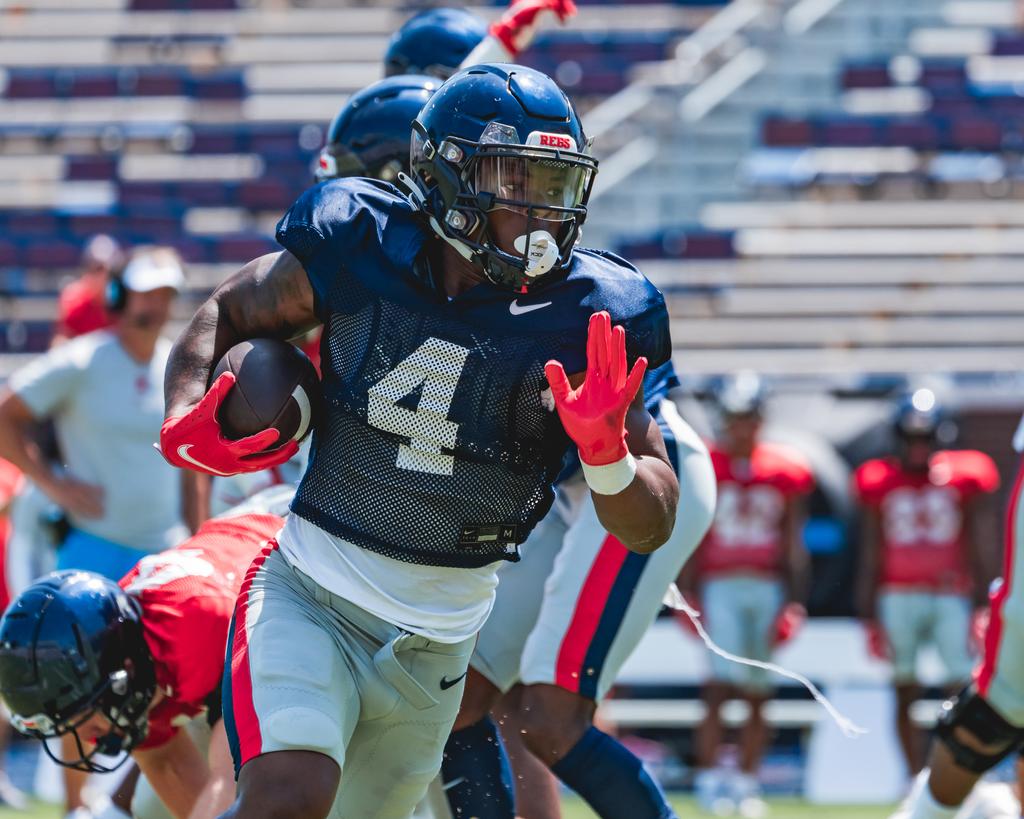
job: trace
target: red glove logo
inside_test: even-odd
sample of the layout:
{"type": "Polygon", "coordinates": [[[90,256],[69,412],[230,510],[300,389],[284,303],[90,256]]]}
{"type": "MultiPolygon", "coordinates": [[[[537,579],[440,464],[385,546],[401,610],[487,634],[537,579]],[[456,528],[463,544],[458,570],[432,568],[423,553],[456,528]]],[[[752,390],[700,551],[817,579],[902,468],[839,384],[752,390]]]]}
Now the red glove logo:
{"type": "Polygon", "coordinates": [[[490,27],[489,32],[491,36],[500,41],[502,45],[512,57],[529,46],[534,34],[533,28],[536,24],[538,15],[543,11],[552,11],[562,23],[576,14],[576,7],[573,0],[515,0],[503,16],[490,27]]]}
{"type": "Polygon", "coordinates": [[[185,415],[166,419],[161,429],[159,448],[165,459],[174,466],[198,471],[217,476],[229,476],[244,472],[252,472],[273,467],[290,459],[298,450],[298,442],[290,441],[269,453],[264,451],[278,440],[279,434],[276,429],[268,429],[238,440],[225,438],[216,418],[217,409],[235,383],[234,373],[226,372],[219,376],[198,404],[185,415]]]}
{"type": "Polygon", "coordinates": [[[592,315],[589,323],[587,347],[587,368],[584,382],[576,391],[571,388],[561,362],[547,361],[545,369],[559,416],[567,433],[576,444],[582,461],[591,466],[601,466],[617,462],[627,456],[625,417],[644,376],[647,360],[643,357],[638,358],[631,371],[627,372],[625,332],[622,326],[612,327],[609,314],[604,310],[592,315]]]}
{"type": "Polygon", "coordinates": [[[791,602],[785,605],[776,617],[772,627],[771,638],[773,646],[780,646],[794,639],[802,629],[807,617],[807,610],[801,603],[791,602]]]}

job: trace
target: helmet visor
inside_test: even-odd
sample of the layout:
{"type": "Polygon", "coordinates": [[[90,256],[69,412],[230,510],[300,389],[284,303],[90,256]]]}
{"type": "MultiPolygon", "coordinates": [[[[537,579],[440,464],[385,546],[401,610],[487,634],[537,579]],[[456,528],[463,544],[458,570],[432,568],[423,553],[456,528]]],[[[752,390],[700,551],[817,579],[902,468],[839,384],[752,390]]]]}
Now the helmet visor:
{"type": "Polygon", "coordinates": [[[487,153],[482,151],[474,160],[472,184],[476,194],[489,194],[494,197],[493,209],[505,209],[524,214],[531,210],[534,218],[552,221],[570,221],[585,201],[593,174],[592,168],[582,163],[555,158],[550,152],[533,152],[521,149],[516,152],[487,153]]]}

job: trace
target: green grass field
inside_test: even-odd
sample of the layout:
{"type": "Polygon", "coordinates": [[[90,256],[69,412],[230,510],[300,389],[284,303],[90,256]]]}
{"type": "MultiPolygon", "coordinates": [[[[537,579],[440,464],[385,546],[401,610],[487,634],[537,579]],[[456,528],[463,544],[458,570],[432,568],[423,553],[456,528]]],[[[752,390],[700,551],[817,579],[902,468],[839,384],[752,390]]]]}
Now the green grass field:
{"type": "MultiPolygon", "coordinates": [[[[771,801],[770,819],[885,819],[891,812],[892,808],[873,806],[832,806],[812,805],[793,799],[771,801]]],[[[60,813],[55,807],[47,805],[36,805],[31,812],[22,813],[0,808],[0,819],[58,819],[60,813]]],[[[564,803],[563,819],[591,819],[594,815],[585,804],[574,798],[567,798],[564,803]]],[[[682,819],[701,815],[697,811],[691,799],[675,798],[673,803],[682,819]]]]}
{"type": "MultiPolygon", "coordinates": [[[[891,813],[893,808],[888,806],[840,806],[812,805],[797,799],[780,799],[770,801],[770,819],[886,819],[891,813]]],[[[591,819],[595,816],[588,806],[574,798],[565,798],[563,819],[591,819]]],[[[699,812],[692,799],[677,797],[672,799],[672,803],[681,819],[708,815],[699,812]]]]}

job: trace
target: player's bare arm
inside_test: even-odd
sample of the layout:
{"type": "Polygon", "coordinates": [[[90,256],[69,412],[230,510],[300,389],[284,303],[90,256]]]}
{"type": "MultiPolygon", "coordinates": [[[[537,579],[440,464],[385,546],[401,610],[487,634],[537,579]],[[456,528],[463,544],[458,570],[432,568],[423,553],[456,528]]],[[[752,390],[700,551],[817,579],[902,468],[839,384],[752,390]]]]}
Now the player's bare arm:
{"type": "Polygon", "coordinates": [[[173,347],[165,377],[166,415],[170,417],[182,415],[198,403],[206,391],[210,375],[216,363],[229,348],[242,341],[257,337],[291,339],[319,324],[314,312],[314,297],[308,278],[299,261],[286,250],[255,259],[221,284],[197,311],[173,347]]]}
{"type": "Polygon", "coordinates": [[[134,751],[133,758],[160,798],[176,819],[188,819],[196,803],[197,795],[204,789],[210,776],[210,770],[206,760],[188,734],[180,730],[172,739],[157,748],[134,751]]]}
{"type": "Polygon", "coordinates": [[[110,797],[112,805],[126,815],[131,815],[131,805],[135,790],[138,784],[140,778],[141,772],[137,764],[133,762],[120,783],[110,797]]]}
{"type": "Polygon", "coordinates": [[[203,788],[196,798],[188,819],[214,819],[228,810],[234,800],[235,788],[234,767],[223,720],[218,720],[213,727],[207,757],[209,768],[209,775],[203,788]]]}
{"type": "Polygon", "coordinates": [[[68,474],[57,474],[40,451],[34,440],[31,429],[36,420],[27,404],[15,393],[6,388],[0,395],[0,456],[14,464],[26,475],[49,497],[63,509],[86,518],[100,517],[103,513],[103,490],[99,486],[81,481],[68,474]]]}
{"type": "Polygon", "coordinates": [[[226,476],[273,467],[291,458],[299,448],[296,441],[279,442],[279,432],[273,427],[234,441],[225,437],[216,416],[217,409],[236,382],[232,372],[223,372],[207,390],[211,372],[218,360],[235,344],[256,337],[290,339],[317,325],[313,293],[304,269],[294,256],[284,251],[255,259],[222,284],[198,310],[174,346],[168,361],[164,385],[166,419],[160,431],[160,450],[171,465],[215,475],[226,476]]]}
{"type": "Polygon", "coordinates": [[[596,510],[603,526],[629,549],[639,553],[651,553],[667,540],[672,531],[679,494],[678,481],[669,461],[661,432],[643,404],[642,382],[647,359],[638,359],[627,373],[625,333],[622,327],[612,328],[610,316],[605,311],[592,315],[588,333],[587,372],[575,379],[579,384],[574,390],[559,362],[548,362],[546,372],[560,417],[569,435],[578,446],[585,477],[592,491],[596,510]]]}
{"type": "Polygon", "coordinates": [[[679,497],[678,480],[670,462],[660,428],[644,405],[642,384],[626,415],[627,445],[636,462],[637,470],[633,481],[621,492],[611,495],[593,494],[595,507],[602,525],[632,551],[643,553],[652,552],[667,541],[672,531],[679,497]]]}

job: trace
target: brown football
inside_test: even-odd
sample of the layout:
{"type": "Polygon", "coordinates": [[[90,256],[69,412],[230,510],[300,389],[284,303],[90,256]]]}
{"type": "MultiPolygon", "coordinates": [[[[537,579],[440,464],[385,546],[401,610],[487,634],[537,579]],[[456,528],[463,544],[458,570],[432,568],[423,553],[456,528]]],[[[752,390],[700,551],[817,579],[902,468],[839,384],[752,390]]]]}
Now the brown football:
{"type": "Polygon", "coordinates": [[[302,441],[318,422],[322,397],[318,373],[309,358],[293,344],[273,339],[252,339],[233,346],[221,359],[214,371],[211,382],[228,370],[236,376],[235,386],[227,395],[217,414],[218,420],[225,435],[233,439],[242,438],[272,427],[279,431],[280,437],[271,448],[276,448],[291,439],[302,441]]]}

